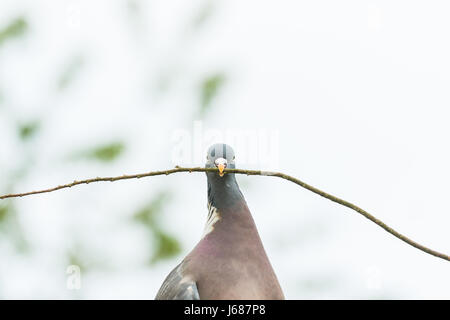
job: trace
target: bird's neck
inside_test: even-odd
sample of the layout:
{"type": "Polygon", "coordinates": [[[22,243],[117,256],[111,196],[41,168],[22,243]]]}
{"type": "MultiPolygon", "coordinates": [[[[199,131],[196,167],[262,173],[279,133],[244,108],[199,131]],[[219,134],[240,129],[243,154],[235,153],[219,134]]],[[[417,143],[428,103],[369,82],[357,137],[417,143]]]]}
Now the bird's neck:
{"type": "Polygon", "coordinates": [[[229,208],[241,202],[246,202],[240,190],[238,185],[234,174],[226,174],[225,176],[221,177],[215,174],[208,177],[208,205],[215,208],[220,211],[224,211],[229,208]]]}
{"type": "Polygon", "coordinates": [[[216,175],[208,176],[208,215],[203,237],[212,232],[215,236],[219,236],[224,233],[229,234],[235,234],[239,232],[238,229],[245,228],[254,228],[254,223],[244,198],[239,188],[236,180],[233,174],[228,174],[223,177],[216,175]]]}

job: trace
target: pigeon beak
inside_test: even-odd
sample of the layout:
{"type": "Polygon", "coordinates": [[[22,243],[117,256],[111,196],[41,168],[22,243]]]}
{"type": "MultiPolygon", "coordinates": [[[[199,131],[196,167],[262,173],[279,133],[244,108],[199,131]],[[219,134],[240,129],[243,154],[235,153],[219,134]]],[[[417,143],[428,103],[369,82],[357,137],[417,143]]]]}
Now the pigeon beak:
{"type": "Polygon", "coordinates": [[[227,160],[223,158],[217,158],[215,162],[216,167],[219,169],[219,176],[222,177],[223,177],[224,173],[224,170],[227,166],[227,160]]]}
{"type": "Polygon", "coordinates": [[[219,170],[219,174],[221,178],[224,174],[225,165],[224,164],[220,164],[217,166],[219,170]]]}

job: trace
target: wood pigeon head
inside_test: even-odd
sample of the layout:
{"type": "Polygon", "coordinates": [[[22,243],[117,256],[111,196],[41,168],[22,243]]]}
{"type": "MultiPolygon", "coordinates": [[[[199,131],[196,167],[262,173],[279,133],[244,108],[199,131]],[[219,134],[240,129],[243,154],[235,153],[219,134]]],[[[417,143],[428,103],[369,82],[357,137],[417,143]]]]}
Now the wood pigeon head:
{"type": "Polygon", "coordinates": [[[221,143],[212,145],[207,152],[207,160],[205,166],[207,168],[215,168],[215,167],[219,169],[219,173],[211,172],[207,172],[208,178],[219,175],[221,177],[225,176],[223,170],[226,168],[235,168],[235,155],[233,149],[229,145],[221,143]]]}

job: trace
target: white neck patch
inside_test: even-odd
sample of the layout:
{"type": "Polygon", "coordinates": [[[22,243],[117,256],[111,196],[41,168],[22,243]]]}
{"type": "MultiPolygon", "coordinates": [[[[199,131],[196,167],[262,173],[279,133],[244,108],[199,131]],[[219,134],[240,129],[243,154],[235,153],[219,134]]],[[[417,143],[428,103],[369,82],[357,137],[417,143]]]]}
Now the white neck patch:
{"type": "Polygon", "coordinates": [[[214,226],[216,222],[220,220],[220,215],[217,209],[209,203],[208,204],[208,216],[206,224],[204,230],[202,238],[204,237],[212,231],[214,230],[214,226]]]}

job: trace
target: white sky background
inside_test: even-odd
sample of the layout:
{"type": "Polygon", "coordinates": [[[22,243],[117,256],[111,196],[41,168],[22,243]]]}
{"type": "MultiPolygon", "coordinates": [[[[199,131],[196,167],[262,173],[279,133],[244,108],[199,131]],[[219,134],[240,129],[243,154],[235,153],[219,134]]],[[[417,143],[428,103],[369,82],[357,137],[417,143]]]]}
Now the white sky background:
{"type": "MultiPolygon", "coordinates": [[[[389,225],[422,244],[445,253],[450,253],[449,152],[450,21],[448,15],[450,4],[445,1],[216,1],[212,16],[199,31],[193,30],[190,23],[206,1],[142,1],[137,16],[130,15],[125,1],[1,1],[0,6],[1,28],[22,13],[29,20],[30,30],[23,39],[14,40],[0,48],[0,87],[6,98],[0,109],[0,176],[8,174],[16,164],[26,160],[13,134],[16,121],[45,115],[42,135],[31,147],[37,155],[30,174],[14,191],[26,191],[88,177],[150,171],[173,166],[174,132],[193,131],[198,105],[198,83],[210,73],[224,72],[228,81],[201,123],[204,130],[234,131],[245,130],[278,133],[277,165],[261,167],[283,171],[364,208],[389,225]],[[63,161],[66,155],[81,147],[116,139],[126,140],[126,155],[109,165],[63,161]],[[73,85],[63,93],[55,92],[55,82],[61,69],[75,56],[83,56],[84,65],[73,85]],[[164,94],[155,89],[161,76],[169,74],[169,86],[164,94]]],[[[203,174],[181,175],[85,186],[44,195],[22,198],[16,202],[25,233],[35,249],[23,256],[0,242],[0,298],[153,298],[166,275],[200,239],[206,215],[206,179],[203,174]],[[184,244],[181,256],[149,267],[143,258],[150,247],[140,229],[130,225],[127,219],[161,189],[172,191],[174,200],[164,210],[165,225],[184,244]],[[76,292],[66,289],[66,266],[62,253],[76,239],[87,252],[86,260],[97,266],[82,277],[82,288],[76,292]]],[[[237,177],[255,219],[267,251],[287,298],[408,298],[450,298],[450,263],[423,253],[401,242],[358,214],[282,180],[266,177],[237,177]]],[[[239,162],[239,155],[247,153],[248,146],[235,146],[237,164],[247,169],[258,165],[239,162]]],[[[192,165],[203,165],[203,153],[198,161],[192,165]]],[[[210,141],[204,136],[204,148],[210,141]]]]}

